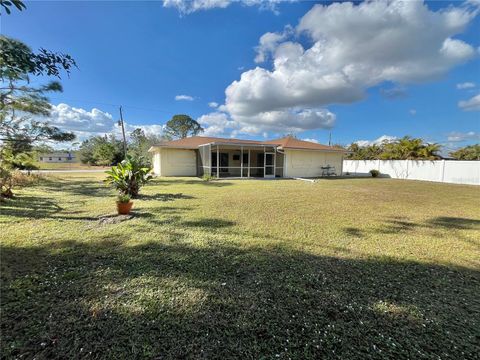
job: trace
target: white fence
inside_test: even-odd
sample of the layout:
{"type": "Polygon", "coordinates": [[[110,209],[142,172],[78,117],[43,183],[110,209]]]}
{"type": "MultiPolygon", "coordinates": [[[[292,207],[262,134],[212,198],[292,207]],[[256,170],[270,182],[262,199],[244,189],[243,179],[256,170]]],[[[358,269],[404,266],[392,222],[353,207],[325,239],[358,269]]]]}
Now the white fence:
{"type": "Polygon", "coordinates": [[[344,160],[343,165],[343,174],[348,173],[352,175],[368,175],[369,171],[373,169],[379,170],[382,175],[393,178],[402,179],[420,180],[451,183],[480,185],[480,161],[450,161],[440,160],[436,161],[412,160],[344,160]]]}

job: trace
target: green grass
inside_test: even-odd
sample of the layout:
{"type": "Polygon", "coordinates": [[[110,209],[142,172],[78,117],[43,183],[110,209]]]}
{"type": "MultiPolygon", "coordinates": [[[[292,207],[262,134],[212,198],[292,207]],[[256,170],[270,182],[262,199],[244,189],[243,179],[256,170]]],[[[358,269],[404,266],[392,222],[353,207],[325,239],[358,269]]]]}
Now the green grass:
{"type": "Polygon", "coordinates": [[[96,170],[109,169],[109,167],[99,166],[93,166],[85,164],[79,162],[63,163],[52,163],[40,162],[36,162],[35,165],[39,170],[96,170]]]}
{"type": "Polygon", "coordinates": [[[115,214],[115,194],[101,184],[102,173],[52,176],[38,185],[18,191],[17,199],[0,204],[1,248],[1,358],[43,359],[57,358],[132,359],[139,358],[172,359],[177,358],[304,359],[333,358],[458,359],[477,358],[480,350],[480,193],[478,187],[383,179],[334,179],[310,183],[290,180],[268,181],[221,181],[205,182],[192,178],[157,179],[142,190],[142,198],[134,201],[134,219],[112,224],[99,221],[99,217],[115,214]]]}

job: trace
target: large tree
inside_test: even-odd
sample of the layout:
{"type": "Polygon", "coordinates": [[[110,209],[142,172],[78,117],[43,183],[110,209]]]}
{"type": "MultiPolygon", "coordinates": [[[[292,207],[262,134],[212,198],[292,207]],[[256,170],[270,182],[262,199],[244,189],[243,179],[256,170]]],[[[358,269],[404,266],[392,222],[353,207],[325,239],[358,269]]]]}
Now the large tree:
{"type": "Polygon", "coordinates": [[[480,144],[473,144],[475,145],[471,145],[460,148],[450,153],[451,154],[449,155],[458,160],[480,160],[480,144]]]}
{"type": "Polygon", "coordinates": [[[198,122],[187,115],[179,114],[180,115],[175,115],[166,123],[165,132],[169,136],[176,138],[185,138],[189,136],[194,136],[204,131],[204,130],[198,122]]]}
{"type": "Polygon", "coordinates": [[[35,86],[31,83],[32,77],[41,76],[51,76],[59,78],[62,71],[69,73],[72,67],[76,66],[75,61],[68,55],[41,49],[37,52],[32,51],[28,46],[21,42],[4,36],[0,36],[0,138],[3,142],[12,143],[23,143],[26,147],[37,141],[51,140],[56,141],[70,141],[75,138],[75,134],[62,131],[57,127],[51,125],[46,121],[39,120],[40,117],[49,117],[51,109],[51,105],[47,97],[48,92],[62,92],[62,85],[57,81],[52,81],[46,84],[35,86]]]}

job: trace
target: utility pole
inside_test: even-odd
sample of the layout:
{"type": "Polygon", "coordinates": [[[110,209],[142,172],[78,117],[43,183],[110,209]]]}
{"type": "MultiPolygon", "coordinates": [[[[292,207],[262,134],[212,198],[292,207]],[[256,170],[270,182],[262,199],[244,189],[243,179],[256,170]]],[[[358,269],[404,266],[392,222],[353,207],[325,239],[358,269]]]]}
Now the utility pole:
{"type": "Polygon", "coordinates": [[[329,134],[329,141],[328,146],[331,146],[331,131],[329,134]]]}
{"type": "Polygon", "coordinates": [[[126,160],[127,152],[127,148],[125,132],[124,125],[122,109],[122,106],[120,106],[119,110],[120,114],[120,118],[119,125],[121,125],[123,137],[124,159],[125,158],[126,160]]]}

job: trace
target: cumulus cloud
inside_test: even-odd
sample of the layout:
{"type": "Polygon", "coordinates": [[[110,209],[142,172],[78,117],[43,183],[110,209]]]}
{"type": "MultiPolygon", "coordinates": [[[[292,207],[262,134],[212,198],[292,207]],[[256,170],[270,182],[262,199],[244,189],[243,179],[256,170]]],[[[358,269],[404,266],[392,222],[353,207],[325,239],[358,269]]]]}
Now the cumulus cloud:
{"type": "Polygon", "coordinates": [[[260,63],[264,62],[268,59],[270,55],[272,55],[280,43],[293,33],[293,29],[291,26],[287,25],[282,33],[276,33],[268,32],[262,35],[259,41],[259,45],[254,48],[257,54],[254,60],[256,63],[260,63]]]}
{"type": "Polygon", "coordinates": [[[458,106],[465,111],[480,111],[480,94],[479,94],[467,100],[465,100],[459,101],[458,106]]]}
{"type": "MultiPolygon", "coordinates": [[[[245,6],[258,6],[262,10],[269,10],[278,13],[277,5],[281,2],[286,0],[163,0],[163,6],[167,8],[175,8],[183,15],[190,14],[202,10],[209,10],[217,8],[225,8],[234,3],[240,3],[245,6]]],[[[292,0],[287,0],[291,2],[292,0]]]]}
{"type": "Polygon", "coordinates": [[[200,116],[197,120],[202,126],[205,130],[202,135],[207,136],[228,136],[228,134],[236,133],[238,129],[238,123],[232,121],[226,113],[220,112],[214,112],[200,116]]]}
{"type": "Polygon", "coordinates": [[[452,132],[448,135],[447,140],[450,142],[464,142],[470,140],[480,141],[480,133],[477,133],[473,131],[469,131],[471,132],[452,132]]]}
{"type": "Polygon", "coordinates": [[[80,138],[87,136],[107,133],[111,131],[116,123],[111,114],[95,108],[91,109],[90,111],[80,108],[73,107],[67,104],[61,103],[57,105],[52,105],[51,114],[46,120],[53,125],[58,127],[63,130],[73,132],[80,138]]]}
{"type": "Polygon", "coordinates": [[[475,88],[476,84],[472,82],[463,82],[465,83],[460,83],[456,85],[457,89],[461,89],[460,90],[464,89],[468,89],[475,88]]]}
{"type": "Polygon", "coordinates": [[[415,116],[417,114],[417,110],[415,109],[410,109],[409,112],[411,116],[415,116]]]}
{"type": "Polygon", "coordinates": [[[192,101],[195,99],[191,96],[187,95],[176,95],[175,98],[176,101],[192,101]]]}
{"type": "Polygon", "coordinates": [[[210,102],[209,101],[208,106],[212,108],[216,108],[220,105],[216,102],[210,102]]]}
{"type": "MultiPolygon", "coordinates": [[[[76,108],[64,103],[56,105],[52,105],[51,113],[49,117],[42,117],[37,120],[43,121],[47,121],[52,125],[56,126],[62,130],[73,132],[77,137],[75,141],[83,141],[89,137],[113,133],[119,136],[121,135],[121,130],[113,116],[109,113],[96,108],[90,110],[86,110],[82,108],[76,108]]],[[[143,129],[146,134],[159,135],[163,134],[163,125],[147,125],[143,124],[137,125],[125,123],[125,129],[127,134],[138,128],[143,129]]]]}
{"type": "MultiPolygon", "coordinates": [[[[261,131],[281,128],[284,132],[293,129],[303,130],[330,127],[334,121],[325,121],[325,116],[314,116],[319,112],[330,113],[322,107],[334,104],[350,104],[365,98],[367,89],[388,82],[400,89],[406,85],[431,81],[444,75],[455,66],[465,62],[477,55],[475,49],[469,44],[453,37],[463,32],[477,14],[477,8],[469,6],[452,6],[436,11],[430,10],[426,4],[418,1],[368,1],[356,5],[346,2],[327,5],[317,4],[302,17],[292,36],[289,32],[263,34],[257,49],[256,62],[272,58],[272,69],[260,67],[243,72],[239,80],[234,81],[225,89],[226,101],[219,109],[229,114],[231,118],[252,130],[261,131]],[[306,34],[310,42],[308,46],[295,40],[299,36],[306,34]]],[[[393,95],[399,95],[400,91],[396,90],[393,95]]]]}
{"type": "Polygon", "coordinates": [[[362,147],[374,145],[379,145],[385,142],[392,142],[398,139],[398,138],[394,136],[384,135],[374,140],[360,140],[353,142],[362,147]]]}
{"type": "Polygon", "coordinates": [[[315,143],[319,143],[319,141],[315,139],[311,138],[306,138],[301,140],[315,143]]]}

